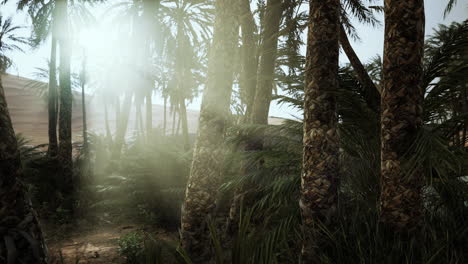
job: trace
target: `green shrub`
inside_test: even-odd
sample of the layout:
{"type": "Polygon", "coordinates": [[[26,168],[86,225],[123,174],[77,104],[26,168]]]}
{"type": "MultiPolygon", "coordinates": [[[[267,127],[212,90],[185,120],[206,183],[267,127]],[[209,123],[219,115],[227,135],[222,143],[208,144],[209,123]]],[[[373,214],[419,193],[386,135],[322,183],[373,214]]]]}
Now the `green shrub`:
{"type": "Polygon", "coordinates": [[[139,263],[139,259],[143,251],[144,247],[144,236],[139,232],[132,232],[123,236],[118,240],[119,248],[119,252],[121,256],[125,257],[127,264],[135,264],[139,263]]]}

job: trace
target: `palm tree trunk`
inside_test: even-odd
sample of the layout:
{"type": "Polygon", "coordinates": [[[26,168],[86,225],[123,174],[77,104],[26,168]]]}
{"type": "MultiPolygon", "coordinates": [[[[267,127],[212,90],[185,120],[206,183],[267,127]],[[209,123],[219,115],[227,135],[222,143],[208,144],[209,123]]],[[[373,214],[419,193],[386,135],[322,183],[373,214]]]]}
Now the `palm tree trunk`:
{"type": "Polygon", "coordinates": [[[49,157],[55,157],[58,151],[57,130],[57,83],[56,68],[57,40],[55,36],[54,32],[52,32],[51,48],[51,52],[49,70],[48,109],[48,135],[49,139],[48,154],[49,157]]]}
{"type": "Polygon", "coordinates": [[[244,120],[245,123],[248,123],[252,113],[257,82],[257,72],[258,64],[256,56],[257,51],[257,47],[255,39],[255,33],[256,27],[253,15],[250,8],[250,0],[241,0],[239,10],[240,10],[239,17],[241,30],[242,46],[242,65],[240,83],[241,88],[245,97],[246,109],[244,120]]]}
{"type": "Polygon", "coordinates": [[[258,76],[257,77],[257,86],[255,90],[255,98],[253,105],[251,120],[253,124],[268,124],[268,116],[272,95],[275,66],[279,33],[279,29],[282,11],[282,0],[268,0],[266,8],[265,21],[265,26],[263,34],[263,40],[261,48],[261,52],[258,76]]]}
{"type": "Polygon", "coordinates": [[[109,144],[109,146],[112,146],[112,140],[113,142],[111,130],[110,128],[108,115],[107,104],[107,100],[104,100],[104,113],[106,136],[107,140],[109,144]]]}
{"type": "Polygon", "coordinates": [[[163,119],[163,133],[164,137],[166,135],[167,123],[167,96],[164,96],[164,102],[163,119]]]}
{"type": "Polygon", "coordinates": [[[210,246],[209,234],[206,223],[207,219],[213,212],[216,202],[217,191],[220,187],[223,162],[225,148],[223,147],[225,130],[228,122],[233,79],[233,72],[232,61],[238,34],[238,28],[234,17],[235,1],[227,0],[215,0],[215,19],[213,41],[210,51],[206,87],[204,91],[200,113],[198,134],[193,156],[191,171],[186,190],[186,194],[181,217],[180,241],[182,246],[192,259],[194,263],[205,263],[212,258],[210,246]]]}
{"type": "Polygon", "coordinates": [[[64,205],[69,210],[73,210],[73,194],[74,190],[73,177],[72,146],[72,132],[71,128],[72,116],[72,95],[70,71],[71,51],[68,28],[68,0],[62,0],[58,2],[58,14],[61,27],[58,39],[60,50],[60,64],[59,73],[60,97],[59,136],[59,141],[58,156],[61,167],[61,174],[63,178],[63,194],[70,194],[64,205]]]}
{"type": "Polygon", "coordinates": [[[424,37],[424,0],[411,0],[407,1],[385,0],[385,29],[383,75],[383,86],[381,104],[382,115],[381,120],[381,184],[380,207],[380,221],[396,230],[408,230],[414,227],[418,227],[422,220],[423,209],[421,191],[424,181],[424,176],[421,169],[417,168],[411,177],[407,175],[403,167],[403,156],[408,154],[409,147],[415,140],[422,125],[422,106],[423,96],[421,86],[422,73],[423,69],[422,64],[424,37]]]}
{"type": "Polygon", "coordinates": [[[17,145],[17,140],[11,122],[0,75],[0,135],[0,173],[0,227],[1,231],[0,236],[0,259],[3,259],[2,263],[31,263],[46,264],[47,252],[38,218],[26,193],[26,189],[21,180],[23,177],[21,166],[20,154],[17,145]]]}
{"type": "Polygon", "coordinates": [[[83,132],[83,148],[86,160],[88,157],[88,133],[87,126],[86,105],[85,93],[86,77],[86,58],[85,56],[83,63],[82,74],[81,79],[81,86],[82,112],[83,132]]]}
{"type": "Polygon", "coordinates": [[[127,90],[129,91],[126,91],[125,96],[123,103],[123,108],[120,115],[118,119],[119,119],[118,126],[116,131],[114,148],[113,149],[112,154],[112,158],[115,159],[119,159],[121,154],[121,152],[125,139],[126,132],[127,130],[130,113],[131,108],[132,104],[132,100],[133,94],[131,90],[127,90]]]}
{"type": "Polygon", "coordinates": [[[181,121],[180,108],[179,111],[177,122],[177,126],[176,130],[175,135],[179,135],[181,121]]]}
{"type": "Polygon", "coordinates": [[[304,240],[301,255],[303,263],[317,263],[315,250],[320,241],[316,233],[314,224],[318,220],[326,222],[331,218],[336,210],[337,202],[338,174],[338,144],[336,106],[336,99],[334,95],[338,87],[338,69],[339,47],[338,41],[340,0],[321,1],[317,0],[311,0],[309,18],[305,76],[304,123],[304,133],[303,166],[301,180],[301,192],[300,205],[303,221],[304,240]]]}
{"type": "MultiPolygon", "coordinates": [[[[250,96],[255,95],[255,99],[247,102],[247,111],[248,118],[245,120],[250,123],[264,125],[268,125],[268,116],[271,100],[277,50],[279,29],[282,12],[282,0],[268,0],[265,14],[264,29],[262,33],[262,38],[260,62],[258,76],[256,71],[257,67],[257,60],[255,56],[255,47],[249,47],[248,60],[244,62],[245,68],[250,70],[248,78],[258,78],[254,81],[247,82],[249,90],[246,91],[250,96]],[[250,85],[258,85],[252,88],[250,85]],[[251,103],[251,110],[248,108],[251,103]]],[[[227,226],[227,230],[233,235],[237,233],[238,222],[240,213],[240,207],[243,201],[246,208],[250,207],[253,199],[245,199],[255,190],[255,186],[242,186],[235,192],[231,206],[227,226]]],[[[250,136],[244,147],[245,152],[260,151],[263,147],[263,129],[250,136]]],[[[253,21],[246,21],[241,22],[242,34],[249,34],[254,32],[243,32],[249,30],[253,30],[253,21]],[[243,26],[248,27],[245,31],[243,26]]],[[[241,175],[249,174],[252,168],[248,168],[248,162],[244,161],[241,167],[241,175]]],[[[247,3],[242,1],[241,8],[243,13],[248,12],[245,19],[249,20],[250,6],[246,7],[247,3]]],[[[247,39],[247,43],[254,46],[252,36],[242,37],[247,39]]]]}
{"type": "Polygon", "coordinates": [[[354,51],[349,41],[345,30],[342,24],[340,24],[340,35],[339,37],[340,43],[353,68],[355,73],[358,80],[364,87],[364,97],[368,105],[374,112],[379,113],[380,111],[380,90],[374,83],[370,77],[367,71],[354,51]]]}
{"type": "Polygon", "coordinates": [[[153,117],[152,112],[153,114],[152,103],[152,90],[149,90],[147,95],[146,98],[146,133],[148,138],[150,137],[153,129],[152,124],[153,117]]]}
{"type": "Polygon", "coordinates": [[[184,146],[184,150],[187,151],[190,149],[190,140],[189,138],[187,112],[184,99],[183,98],[180,104],[180,120],[182,127],[182,133],[184,146]]]}
{"type": "Polygon", "coordinates": [[[172,114],[172,135],[175,135],[176,118],[176,111],[175,107],[173,107],[172,114]]]}

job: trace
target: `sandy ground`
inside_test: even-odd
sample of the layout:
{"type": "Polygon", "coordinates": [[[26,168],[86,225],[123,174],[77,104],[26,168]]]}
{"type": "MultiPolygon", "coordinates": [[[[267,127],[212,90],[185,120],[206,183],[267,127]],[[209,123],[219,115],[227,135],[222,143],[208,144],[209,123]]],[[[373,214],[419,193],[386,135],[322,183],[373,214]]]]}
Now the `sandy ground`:
{"type": "MultiPolygon", "coordinates": [[[[110,224],[106,226],[94,226],[80,227],[76,228],[72,231],[63,233],[63,231],[57,230],[52,227],[46,227],[46,233],[50,257],[51,255],[51,264],[121,264],[125,263],[125,259],[119,255],[118,248],[118,240],[121,236],[131,232],[140,231],[144,230],[149,233],[148,228],[136,225],[122,225],[110,224]]],[[[167,241],[175,241],[177,238],[176,234],[168,232],[162,229],[152,229],[150,232],[155,238],[167,241]]]]}

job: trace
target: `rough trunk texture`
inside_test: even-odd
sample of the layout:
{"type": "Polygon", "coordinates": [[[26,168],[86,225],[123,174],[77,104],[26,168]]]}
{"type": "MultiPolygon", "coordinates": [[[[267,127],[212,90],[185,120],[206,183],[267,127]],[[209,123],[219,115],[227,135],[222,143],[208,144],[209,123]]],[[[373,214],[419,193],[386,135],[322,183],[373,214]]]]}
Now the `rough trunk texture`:
{"type": "Polygon", "coordinates": [[[57,130],[57,83],[56,68],[57,41],[54,33],[52,33],[51,50],[50,62],[49,69],[49,75],[48,98],[48,134],[49,140],[48,153],[49,157],[55,157],[58,151],[57,130]]]}
{"type": "Polygon", "coordinates": [[[370,77],[367,71],[354,51],[349,41],[344,27],[340,23],[340,41],[341,45],[353,68],[356,74],[357,79],[364,87],[364,97],[368,105],[374,112],[379,113],[380,111],[380,91],[378,87],[374,83],[370,77]]]}
{"type": "Polygon", "coordinates": [[[209,234],[206,223],[207,219],[212,213],[215,207],[215,200],[220,183],[225,149],[223,148],[224,136],[229,116],[230,100],[232,90],[233,76],[232,60],[238,33],[234,15],[235,1],[227,0],[216,0],[215,4],[216,14],[214,29],[213,41],[210,51],[206,86],[203,95],[197,139],[194,151],[192,167],[186,190],[186,196],[182,211],[181,222],[181,244],[191,257],[194,263],[205,263],[212,258],[212,252],[210,248],[209,234]]]}
{"type": "Polygon", "coordinates": [[[301,192],[300,205],[303,223],[304,240],[301,255],[303,263],[317,263],[315,248],[320,242],[319,237],[315,234],[314,225],[317,220],[328,221],[333,215],[336,209],[337,203],[338,171],[338,144],[336,106],[336,99],[333,93],[338,87],[338,68],[339,46],[338,42],[339,26],[339,11],[340,5],[339,0],[310,0],[310,7],[305,77],[305,98],[304,102],[303,169],[301,179],[301,192]]]}
{"type": "Polygon", "coordinates": [[[265,19],[265,26],[263,34],[263,39],[261,48],[261,52],[258,75],[257,78],[257,86],[255,90],[255,98],[253,105],[251,120],[253,124],[268,124],[268,114],[271,101],[275,66],[277,52],[279,29],[282,11],[282,0],[268,0],[266,8],[265,19]]]}
{"type": "Polygon", "coordinates": [[[422,105],[423,95],[420,87],[423,69],[422,64],[424,37],[424,0],[411,0],[405,1],[385,0],[385,36],[383,70],[383,87],[381,103],[381,185],[380,208],[380,221],[392,227],[396,230],[409,230],[422,222],[422,209],[421,190],[424,180],[422,171],[416,167],[414,175],[407,175],[403,167],[404,163],[403,156],[408,154],[409,147],[414,141],[422,125],[422,105]]]}
{"type": "Polygon", "coordinates": [[[256,87],[257,83],[257,75],[258,65],[256,56],[257,50],[257,45],[255,37],[256,26],[253,15],[250,8],[250,0],[240,0],[239,11],[240,9],[239,18],[241,31],[242,45],[242,60],[240,81],[240,85],[246,106],[246,111],[244,119],[244,123],[248,123],[252,114],[253,107],[256,87]]]}
{"type": "Polygon", "coordinates": [[[16,137],[13,129],[0,76],[0,179],[0,259],[1,263],[31,263],[46,264],[47,249],[46,249],[37,216],[27,195],[25,186],[20,180],[23,176],[21,165],[20,154],[17,145],[16,137]]]}
{"type": "Polygon", "coordinates": [[[61,167],[61,175],[63,182],[63,191],[67,198],[64,205],[65,209],[73,210],[73,192],[74,188],[73,183],[72,141],[72,132],[71,128],[72,114],[72,95],[70,74],[71,48],[68,29],[68,0],[62,0],[58,2],[58,16],[61,27],[58,36],[58,42],[60,50],[59,54],[60,56],[59,81],[60,91],[59,138],[58,160],[61,167]]]}

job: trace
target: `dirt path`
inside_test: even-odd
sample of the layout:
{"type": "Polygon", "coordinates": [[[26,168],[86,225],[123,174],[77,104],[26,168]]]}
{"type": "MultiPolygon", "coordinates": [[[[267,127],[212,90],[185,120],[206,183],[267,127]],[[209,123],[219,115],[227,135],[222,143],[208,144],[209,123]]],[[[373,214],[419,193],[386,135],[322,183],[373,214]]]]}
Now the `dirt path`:
{"type": "MultiPolygon", "coordinates": [[[[77,228],[68,232],[62,232],[59,230],[49,230],[48,246],[52,264],[118,264],[125,263],[125,259],[119,255],[118,248],[118,239],[123,235],[128,233],[142,230],[147,232],[147,228],[140,227],[135,225],[109,225],[107,226],[102,226],[82,228],[77,228]]],[[[153,230],[150,232],[158,238],[166,240],[173,240],[176,236],[163,230],[153,230]]]]}

